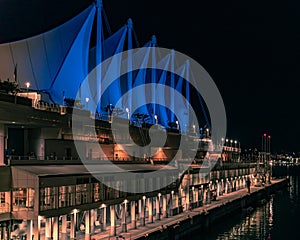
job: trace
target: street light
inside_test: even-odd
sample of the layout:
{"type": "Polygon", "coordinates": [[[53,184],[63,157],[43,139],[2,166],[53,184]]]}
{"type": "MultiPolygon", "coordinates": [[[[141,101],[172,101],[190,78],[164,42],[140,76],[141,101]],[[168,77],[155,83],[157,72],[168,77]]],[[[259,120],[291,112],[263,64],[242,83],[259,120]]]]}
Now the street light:
{"type": "Polygon", "coordinates": [[[158,117],[159,116],[155,115],[154,114],[155,124],[158,125],[158,117]]]}
{"type": "Polygon", "coordinates": [[[179,130],[179,123],[176,119],[177,130],[179,130]]]}
{"type": "Polygon", "coordinates": [[[88,108],[88,106],[89,98],[87,96],[85,99],[86,104],[86,108],[88,108]]]}
{"type": "Polygon", "coordinates": [[[193,133],[195,134],[196,133],[195,124],[193,124],[193,133]]]}
{"type": "Polygon", "coordinates": [[[209,128],[206,129],[207,135],[208,138],[209,136],[209,128]]]}
{"type": "Polygon", "coordinates": [[[127,115],[128,121],[130,118],[130,112],[129,108],[126,108],[127,115]]]}
{"type": "Polygon", "coordinates": [[[25,84],[27,89],[27,98],[28,96],[29,89],[30,85],[30,82],[26,82],[25,84]]]}

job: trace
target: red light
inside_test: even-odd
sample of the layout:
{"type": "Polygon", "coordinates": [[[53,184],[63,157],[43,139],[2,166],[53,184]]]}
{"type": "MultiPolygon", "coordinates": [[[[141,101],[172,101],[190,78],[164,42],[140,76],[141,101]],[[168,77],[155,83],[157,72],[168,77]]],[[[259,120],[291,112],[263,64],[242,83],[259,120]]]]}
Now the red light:
{"type": "Polygon", "coordinates": [[[269,134],[268,138],[270,139],[271,137],[269,134]]]}
{"type": "Polygon", "coordinates": [[[267,134],[265,132],[263,136],[266,137],[267,134]]]}

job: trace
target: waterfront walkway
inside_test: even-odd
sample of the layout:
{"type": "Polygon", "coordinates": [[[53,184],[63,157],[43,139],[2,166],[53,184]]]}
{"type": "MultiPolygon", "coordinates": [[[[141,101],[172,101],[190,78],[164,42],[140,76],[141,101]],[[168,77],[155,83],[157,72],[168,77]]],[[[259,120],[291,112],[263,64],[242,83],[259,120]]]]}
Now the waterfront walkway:
{"type": "MultiPolygon", "coordinates": [[[[209,212],[211,209],[216,208],[227,203],[243,197],[248,195],[247,189],[246,188],[238,190],[218,197],[216,201],[211,201],[211,204],[206,204],[202,206],[185,212],[180,214],[159,220],[155,221],[152,223],[147,223],[146,226],[139,226],[141,223],[137,222],[138,229],[132,229],[130,222],[128,225],[128,232],[124,233],[120,233],[121,231],[121,226],[117,226],[117,236],[110,236],[110,229],[109,225],[106,229],[106,231],[100,232],[100,229],[96,228],[94,233],[91,238],[93,240],[107,240],[124,239],[128,239],[132,240],[137,239],[144,237],[153,232],[159,231],[163,231],[163,229],[168,227],[188,218],[198,215],[201,213],[209,212]]],[[[251,186],[251,193],[256,192],[264,188],[264,186],[251,186]]],[[[272,185],[283,181],[286,179],[277,179],[272,181],[272,185]]],[[[84,234],[78,233],[77,239],[84,239],[84,234]]],[[[269,186],[270,184],[264,185],[269,186]]]]}

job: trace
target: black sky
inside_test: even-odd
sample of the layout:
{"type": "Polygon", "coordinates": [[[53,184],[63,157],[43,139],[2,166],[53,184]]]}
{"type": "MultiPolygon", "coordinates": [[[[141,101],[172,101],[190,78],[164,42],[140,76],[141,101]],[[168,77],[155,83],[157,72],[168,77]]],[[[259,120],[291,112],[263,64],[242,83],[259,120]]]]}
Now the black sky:
{"type": "MultiPolygon", "coordinates": [[[[299,110],[300,34],[300,2],[296,0],[275,1],[267,0],[263,1],[259,0],[244,1],[238,0],[225,1],[219,0],[200,1],[154,0],[150,1],[132,0],[102,0],[113,32],[125,24],[128,18],[132,18],[140,44],[147,42],[155,33],[159,47],[172,48],[193,58],[203,66],[213,78],[219,89],[225,104],[228,122],[228,138],[240,140],[242,147],[260,147],[261,136],[265,131],[272,136],[272,145],[273,151],[300,151],[299,146],[300,129],[299,124],[300,117],[299,110]]],[[[59,25],[75,15],[93,1],[73,0],[53,0],[49,1],[33,0],[0,0],[0,43],[19,39],[40,33],[59,25]]]]}

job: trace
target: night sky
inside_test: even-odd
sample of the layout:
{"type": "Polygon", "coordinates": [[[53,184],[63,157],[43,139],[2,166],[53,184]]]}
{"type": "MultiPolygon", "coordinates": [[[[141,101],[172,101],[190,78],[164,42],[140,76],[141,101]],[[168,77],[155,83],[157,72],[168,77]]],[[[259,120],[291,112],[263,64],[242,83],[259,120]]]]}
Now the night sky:
{"type": "MultiPolygon", "coordinates": [[[[155,34],[160,47],[171,48],[186,54],[194,59],[206,69],[217,85],[225,103],[228,123],[228,138],[240,140],[243,148],[261,147],[261,135],[265,132],[272,136],[271,147],[273,151],[291,151],[300,152],[299,146],[300,130],[299,98],[300,44],[300,4],[298,0],[275,1],[267,0],[263,1],[259,0],[245,1],[238,0],[224,1],[219,0],[195,1],[154,0],[150,1],[134,0],[103,0],[104,7],[113,33],[124,25],[128,18],[132,18],[135,31],[142,46],[155,34]]],[[[5,42],[31,36],[43,32],[61,24],[78,13],[92,2],[80,0],[52,0],[48,1],[34,0],[0,0],[0,42],[5,42]]]]}

